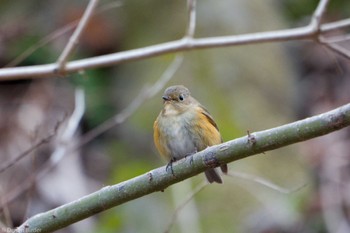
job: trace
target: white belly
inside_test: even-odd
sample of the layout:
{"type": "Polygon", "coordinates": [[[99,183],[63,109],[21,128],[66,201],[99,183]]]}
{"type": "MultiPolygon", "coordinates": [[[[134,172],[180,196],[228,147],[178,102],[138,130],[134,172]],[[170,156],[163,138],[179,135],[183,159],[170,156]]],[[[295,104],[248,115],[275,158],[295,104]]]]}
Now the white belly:
{"type": "Polygon", "coordinates": [[[182,115],[173,115],[169,114],[169,115],[163,117],[163,120],[159,122],[159,128],[162,129],[161,134],[168,139],[166,140],[167,146],[172,158],[179,159],[192,154],[196,152],[197,150],[195,146],[194,140],[194,136],[189,129],[189,121],[191,121],[188,116],[182,115]],[[188,119],[187,120],[182,119],[188,119]]]}

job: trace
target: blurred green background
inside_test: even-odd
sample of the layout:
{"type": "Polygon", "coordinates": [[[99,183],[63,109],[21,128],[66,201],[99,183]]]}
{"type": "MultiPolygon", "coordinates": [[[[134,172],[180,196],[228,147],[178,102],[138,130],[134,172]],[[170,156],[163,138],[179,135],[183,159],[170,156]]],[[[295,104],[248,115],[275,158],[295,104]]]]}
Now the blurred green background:
{"type": "MultiPolygon", "coordinates": [[[[259,155],[229,164],[230,171],[245,173],[267,180],[292,192],[285,194],[249,180],[233,176],[224,177],[224,185],[207,185],[180,211],[175,210],[204,180],[204,176],[200,175],[161,192],[152,194],[104,212],[62,232],[173,232],[328,232],[319,202],[319,151],[315,151],[319,144],[314,140],[314,144],[302,143],[259,155]],[[173,215],[178,215],[173,225],[169,226],[173,215]]],[[[273,43],[190,51],[185,53],[183,63],[167,85],[182,84],[188,87],[197,100],[206,106],[218,124],[225,141],[246,135],[248,130],[252,132],[277,126],[333,108],[348,100],[348,94],[333,96],[344,84],[349,65],[346,61],[312,42],[293,41],[284,43],[273,43]],[[327,80],[331,77],[334,82],[330,91],[327,80]]],[[[162,108],[161,91],[157,96],[144,102],[136,112],[122,124],[112,128],[77,150],[75,174],[64,169],[56,174],[65,181],[59,185],[47,175],[48,182],[37,181],[31,192],[25,191],[11,203],[2,207],[10,213],[11,221],[2,213],[2,222],[17,225],[24,219],[109,185],[121,182],[165,164],[158,156],[153,143],[153,122],[162,108]],[[18,211],[13,207],[16,202],[25,203],[25,209],[18,211]],[[65,200],[59,194],[65,185],[72,188],[65,193],[65,200]],[[85,186],[82,191],[73,195],[75,187],[85,186]],[[82,177],[77,184],[73,179],[72,175],[82,177]]],[[[16,94],[17,85],[26,87],[24,93],[29,89],[36,93],[44,91],[49,97],[45,105],[48,110],[42,130],[48,132],[54,123],[48,123],[46,118],[72,112],[74,104],[73,92],[76,86],[85,90],[87,108],[77,140],[127,107],[144,87],[157,81],[174,58],[174,53],[110,67],[88,70],[65,77],[0,83],[0,88],[16,94]]],[[[127,50],[179,39],[184,35],[187,24],[186,1],[164,1],[160,0],[144,1],[104,1],[100,2],[97,10],[71,59],[77,59],[127,50]]],[[[55,62],[68,40],[72,30],[39,46],[43,40],[80,17],[89,1],[80,0],[44,1],[33,0],[29,1],[0,1],[0,65],[5,66],[45,64],[55,62]],[[33,46],[37,46],[30,55],[15,64],[14,59],[33,46]]],[[[279,1],[269,0],[232,0],[206,1],[197,2],[196,37],[222,36],[289,28],[307,24],[318,1],[286,0],[279,1]]],[[[344,19],[350,15],[350,2],[343,0],[331,1],[325,21],[344,19]]],[[[9,111],[14,95],[1,96],[2,111],[9,111]]],[[[49,148],[30,156],[38,160],[49,157],[49,148]]],[[[8,176],[2,178],[4,196],[10,188],[8,176]]],[[[28,174],[32,174],[33,159],[28,159],[24,166],[28,174]]],[[[29,98],[19,98],[20,106],[31,106],[29,98]]],[[[1,124],[5,127],[9,124],[5,119],[1,124]]],[[[45,96],[34,99],[40,102],[45,96]]],[[[10,117],[20,113],[16,111],[10,117]]]]}

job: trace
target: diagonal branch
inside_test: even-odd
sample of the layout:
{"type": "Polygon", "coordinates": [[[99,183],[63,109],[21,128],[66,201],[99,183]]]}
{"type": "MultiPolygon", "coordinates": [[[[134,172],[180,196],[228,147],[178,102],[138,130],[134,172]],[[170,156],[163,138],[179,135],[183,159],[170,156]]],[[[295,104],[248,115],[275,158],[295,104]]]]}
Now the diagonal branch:
{"type": "Polygon", "coordinates": [[[323,42],[322,39],[320,41],[322,45],[323,45],[329,49],[333,51],[347,59],[350,59],[350,51],[343,47],[335,43],[333,43],[323,42]]]}
{"type": "Polygon", "coordinates": [[[318,5],[312,16],[311,23],[310,21],[310,26],[315,32],[319,32],[320,30],[322,17],[324,14],[327,8],[327,6],[329,2],[329,0],[320,0],[318,5]]]}
{"type": "MultiPolygon", "coordinates": [[[[18,65],[20,63],[31,55],[37,50],[42,47],[46,45],[50,42],[58,38],[72,30],[78,25],[79,21],[80,20],[74,20],[60,28],[49,34],[40,40],[36,43],[25,50],[19,55],[14,59],[5,65],[4,67],[10,67],[18,65]]],[[[95,14],[100,14],[107,10],[108,10],[122,6],[121,2],[112,2],[110,3],[106,3],[100,6],[95,12],[95,14]]]]}
{"type": "Polygon", "coordinates": [[[350,26],[350,18],[346,19],[345,19],[337,21],[324,24],[322,24],[320,28],[322,33],[329,32],[336,30],[342,29],[350,26]]]}
{"type": "Polygon", "coordinates": [[[193,38],[195,33],[196,21],[196,0],[188,0],[187,2],[188,8],[188,12],[189,18],[188,22],[187,31],[185,36],[188,37],[193,38]]]}
{"type": "Polygon", "coordinates": [[[47,136],[43,138],[30,147],[29,148],[18,155],[12,160],[7,162],[8,161],[3,161],[3,163],[1,167],[0,168],[0,174],[4,172],[8,169],[13,166],[19,161],[24,158],[44,144],[49,143],[51,139],[55,136],[56,136],[58,128],[62,122],[64,120],[57,122],[57,123],[52,132],[47,136]]]}
{"type": "Polygon", "coordinates": [[[78,25],[76,29],[70,38],[68,43],[61,54],[57,61],[57,67],[58,65],[57,71],[60,72],[64,72],[66,63],[69,56],[72,52],[78,43],[80,37],[89,21],[98,2],[98,0],[90,0],[90,1],[78,25]]]}
{"type": "Polygon", "coordinates": [[[100,190],[93,193],[82,198],[49,211],[32,217],[17,228],[15,232],[25,232],[40,231],[41,233],[54,231],[103,211],[151,193],[163,190],[169,186],[196,175],[204,171],[209,167],[219,166],[220,164],[232,162],[241,159],[267,151],[283,147],[288,145],[324,135],[346,127],[350,125],[350,104],[347,104],[331,111],[302,120],[267,130],[249,134],[249,135],[226,142],[222,144],[210,147],[193,155],[190,162],[185,158],[173,164],[173,169],[175,176],[165,170],[165,166],[153,170],[134,178],[115,185],[105,187],[100,190]]]}

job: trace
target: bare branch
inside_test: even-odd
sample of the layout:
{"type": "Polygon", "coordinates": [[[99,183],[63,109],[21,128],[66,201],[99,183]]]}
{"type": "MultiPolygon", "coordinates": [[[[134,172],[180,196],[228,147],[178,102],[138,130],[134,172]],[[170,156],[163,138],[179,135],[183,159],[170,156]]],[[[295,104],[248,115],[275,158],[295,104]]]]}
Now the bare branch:
{"type": "Polygon", "coordinates": [[[98,2],[98,0],[90,0],[90,1],[78,25],[72,36],[71,36],[67,45],[66,46],[58,59],[57,63],[58,67],[58,72],[63,72],[68,58],[71,53],[75,47],[78,43],[80,37],[93,13],[94,10],[98,2]]]}
{"type": "MultiPolygon", "coordinates": [[[[10,67],[18,65],[21,62],[32,54],[38,49],[44,46],[50,42],[60,37],[68,32],[74,28],[79,22],[79,20],[75,20],[71,22],[70,22],[57,30],[56,30],[43,38],[36,43],[32,46],[23,51],[23,52],[14,59],[4,66],[5,67],[10,67]]],[[[107,10],[114,8],[122,6],[121,2],[110,2],[112,3],[107,3],[103,5],[101,5],[97,11],[93,11],[99,14],[107,10]]]]}
{"type": "Polygon", "coordinates": [[[57,123],[53,130],[49,135],[44,138],[43,138],[26,150],[17,156],[12,160],[8,162],[5,161],[4,164],[0,169],[0,174],[7,170],[8,169],[13,166],[19,161],[28,155],[36,149],[37,149],[42,145],[47,143],[57,134],[57,130],[59,126],[62,122],[63,120],[58,122],[57,123]]]}
{"type": "Polygon", "coordinates": [[[329,0],[320,0],[318,5],[316,9],[313,14],[310,24],[310,26],[314,31],[316,33],[320,32],[322,16],[323,16],[326,10],[327,6],[329,2],[329,0]]]}
{"type": "MultiPolygon", "coordinates": [[[[77,72],[82,70],[118,64],[125,62],[134,61],[165,54],[193,49],[198,49],[230,46],[281,41],[287,41],[305,39],[309,38],[312,32],[309,27],[303,27],[301,28],[291,29],[276,31],[256,33],[231,36],[214,37],[197,39],[191,39],[187,38],[183,39],[150,46],[111,54],[104,55],[67,62],[65,69],[66,74],[67,73],[77,72]]],[[[30,77],[35,78],[47,77],[56,75],[56,64],[48,64],[44,65],[40,65],[0,69],[0,80],[16,80],[30,77]]]]}
{"type": "Polygon", "coordinates": [[[335,43],[323,43],[322,40],[320,40],[321,44],[328,48],[329,49],[333,51],[347,59],[350,59],[350,51],[335,43]]]}
{"type": "Polygon", "coordinates": [[[54,135],[55,134],[51,134],[47,137],[42,139],[38,142],[33,145],[29,148],[17,156],[12,160],[8,162],[5,161],[4,164],[0,169],[0,174],[2,173],[8,169],[13,166],[19,161],[25,157],[36,149],[38,148],[42,145],[48,142],[54,135]]]}
{"type": "Polygon", "coordinates": [[[188,25],[185,37],[193,38],[195,33],[196,21],[196,0],[189,0],[187,1],[188,9],[188,14],[189,16],[188,25]]]}
{"type": "Polygon", "coordinates": [[[306,186],[305,185],[305,184],[293,189],[287,189],[279,186],[275,184],[268,180],[261,177],[246,173],[234,171],[230,171],[227,176],[236,177],[250,181],[254,182],[261,185],[284,194],[289,194],[297,191],[306,186]]]}
{"type": "MultiPolygon", "coordinates": [[[[64,72],[69,73],[78,72],[82,70],[119,64],[125,62],[129,62],[157,56],[181,51],[185,51],[195,49],[202,49],[254,44],[258,43],[279,42],[297,40],[315,40],[315,34],[328,32],[349,26],[350,22],[350,19],[319,25],[320,31],[317,30],[318,26],[314,23],[306,26],[297,28],[274,31],[252,33],[239,35],[202,38],[195,39],[193,38],[185,38],[178,40],[150,46],[131,50],[83,59],[67,62],[65,67],[64,72]]],[[[0,80],[15,80],[29,78],[27,77],[33,78],[52,77],[57,75],[57,64],[46,64],[44,65],[39,65],[22,67],[6,68],[0,69],[0,80]]],[[[313,22],[317,22],[319,21],[313,20],[313,22]]]]}
{"type": "Polygon", "coordinates": [[[337,30],[348,27],[350,26],[350,19],[348,18],[349,19],[340,20],[338,21],[325,24],[322,24],[320,28],[321,32],[323,33],[332,31],[337,30]]]}
{"type": "Polygon", "coordinates": [[[23,52],[14,59],[9,62],[9,63],[4,66],[6,67],[11,67],[17,65],[32,54],[38,49],[42,47],[51,41],[57,38],[58,38],[71,30],[72,30],[77,23],[77,21],[74,21],[70,23],[52,33],[51,33],[40,40],[37,43],[23,51],[23,52]]]}
{"type": "Polygon", "coordinates": [[[325,38],[321,37],[321,42],[324,43],[330,44],[335,43],[346,42],[344,41],[350,40],[350,34],[345,34],[347,35],[339,35],[325,38]]]}

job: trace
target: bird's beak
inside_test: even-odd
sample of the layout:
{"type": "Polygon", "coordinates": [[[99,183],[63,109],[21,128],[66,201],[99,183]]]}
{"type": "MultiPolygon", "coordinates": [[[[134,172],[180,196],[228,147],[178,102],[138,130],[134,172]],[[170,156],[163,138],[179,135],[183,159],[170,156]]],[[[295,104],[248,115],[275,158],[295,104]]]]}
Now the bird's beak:
{"type": "Polygon", "coordinates": [[[162,96],[162,98],[164,101],[165,102],[170,100],[170,97],[168,96],[162,96]]]}

